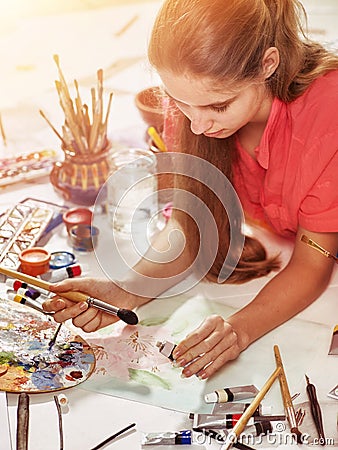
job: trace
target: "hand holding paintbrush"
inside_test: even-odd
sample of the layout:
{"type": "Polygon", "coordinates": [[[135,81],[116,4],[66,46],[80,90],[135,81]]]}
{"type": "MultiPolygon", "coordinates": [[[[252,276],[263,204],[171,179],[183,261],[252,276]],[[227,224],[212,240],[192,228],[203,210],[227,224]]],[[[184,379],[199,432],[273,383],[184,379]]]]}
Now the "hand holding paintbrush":
{"type": "MultiPolygon", "coordinates": [[[[101,300],[91,297],[84,293],[75,291],[70,291],[62,294],[62,297],[77,302],[86,302],[88,305],[108,313],[117,317],[126,323],[132,325],[136,325],[138,322],[138,317],[133,311],[126,309],[116,307],[101,300]]],[[[9,277],[25,282],[30,285],[48,290],[50,289],[49,283],[35,277],[4,267],[0,266],[0,273],[9,277]]]]}

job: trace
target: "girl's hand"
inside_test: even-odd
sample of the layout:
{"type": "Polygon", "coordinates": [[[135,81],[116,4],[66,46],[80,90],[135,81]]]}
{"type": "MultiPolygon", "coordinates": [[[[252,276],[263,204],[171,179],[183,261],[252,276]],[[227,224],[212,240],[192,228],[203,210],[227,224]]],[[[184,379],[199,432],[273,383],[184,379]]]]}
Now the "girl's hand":
{"type": "Polygon", "coordinates": [[[99,310],[94,307],[89,307],[86,302],[75,302],[62,298],[62,293],[70,291],[79,291],[95,298],[99,299],[119,308],[133,309],[136,305],[136,297],[120,288],[119,286],[110,280],[86,277],[86,278],[67,279],[59,283],[50,285],[50,290],[57,295],[51,299],[46,300],[43,304],[43,309],[47,312],[54,312],[54,319],[58,322],[63,322],[72,318],[72,324],[86,332],[92,332],[104,327],[119,320],[117,317],[99,310]]]}
{"type": "Polygon", "coordinates": [[[188,335],[185,339],[178,344],[173,353],[173,356],[176,361],[176,366],[183,367],[182,376],[189,377],[196,374],[201,379],[205,379],[211,376],[227,362],[237,358],[243,348],[239,341],[238,336],[232,325],[219,315],[212,315],[205,319],[201,326],[188,335]]]}

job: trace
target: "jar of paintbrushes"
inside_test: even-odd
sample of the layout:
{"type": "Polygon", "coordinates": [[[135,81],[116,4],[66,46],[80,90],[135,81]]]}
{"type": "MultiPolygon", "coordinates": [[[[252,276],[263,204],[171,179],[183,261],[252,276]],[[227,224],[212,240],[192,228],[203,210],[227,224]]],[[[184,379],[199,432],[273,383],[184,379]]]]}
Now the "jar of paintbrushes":
{"type": "Polygon", "coordinates": [[[60,139],[63,153],[63,160],[55,162],[50,175],[50,180],[55,189],[68,201],[82,205],[93,205],[100,190],[107,179],[109,172],[109,159],[111,143],[107,136],[107,125],[113,94],[110,93],[106,112],[103,111],[103,72],[100,68],[97,72],[97,88],[91,88],[91,110],[82,102],[77,81],[74,81],[75,91],[75,99],[71,97],[67,84],[61,70],[58,56],[54,55],[54,60],[58,66],[59,80],[55,81],[61,107],[65,115],[65,121],[60,134],[41,110],[40,113],[60,139]]]}

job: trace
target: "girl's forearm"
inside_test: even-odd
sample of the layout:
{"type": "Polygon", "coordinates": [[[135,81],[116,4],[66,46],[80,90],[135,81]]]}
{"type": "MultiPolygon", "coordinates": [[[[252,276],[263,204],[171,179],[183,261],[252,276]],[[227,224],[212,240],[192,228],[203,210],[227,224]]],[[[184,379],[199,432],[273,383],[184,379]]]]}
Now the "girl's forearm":
{"type": "Polygon", "coordinates": [[[139,305],[145,303],[161,294],[187,277],[191,272],[190,263],[190,259],[183,236],[176,222],[170,221],[167,225],[156,237],[155,241],[153,242],[144,256],[135,266],[131,268],[123,279],[119,284],[126,290],[140,296],[138,300],[139,305]]]}
{"type": "Polygon", "coordinates": [[[230,317],[227,321],[232,324],[238,336],[242,350],[259,338],[288,320],[303,310],[317,299],[327,286],[332,272],[332,264],[324,262],[322,270],[315,272],[311,270],[303,264],[291,263],[268,283],[265,286],[251,302],[242,309],[230,317]]]}

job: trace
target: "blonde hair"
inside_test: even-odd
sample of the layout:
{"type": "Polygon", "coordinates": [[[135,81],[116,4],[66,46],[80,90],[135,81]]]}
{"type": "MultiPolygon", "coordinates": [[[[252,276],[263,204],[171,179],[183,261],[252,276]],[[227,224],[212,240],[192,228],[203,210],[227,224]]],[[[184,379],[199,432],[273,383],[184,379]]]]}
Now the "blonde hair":
{"type": "MultiPolygon", "coordinates": [[[[302,94],[315,79],[330,70],[338,69],[338,56],[328,51],[321,45],[308,39],[305,32],[306,26],[306,13],[301,3],[297,0],[166,0],[162,6],[155,21],[148,49],[149,62],[158,70],[168,71],[174,74],[209,78],[218,89],[225,83],[238,83],[255,80],[261,73],[264,53],[269,47],[277,47],[280,57],[280,64],[272,76],[266,80],[266,84],[272,95],[285,102],[290,102],[302,94]]],[[[189,119],[181,119],[180,151],[201,157],[215,165],[232,181],[232,166],[236,159],[236,149],[232,137],[220,140],[195,135],[191,132],[189,119]]],[[[247,238],[241,259],[228,281],[233,282],[241,282],[263,275],[278,268],[277,258],[268,258],[262,246],[254,240],[247,238]]],[[[218,253],[208,275],[209,279],[215,279],[226,255],[229,243],[228,224],[223,212],[219,212],[202,187],[192,186],[188,179],[184,178],[176,181],[186,189],[196,191],[208,205],[214,214],[221,238],[218,253]]],[[[198,239],[195,233],[187,232],[187,242],[193,256],[197,251],[198,239]]],[[[179,219],[186,232],[190,222],[183,215],[179,213],[179,219]]]]}

